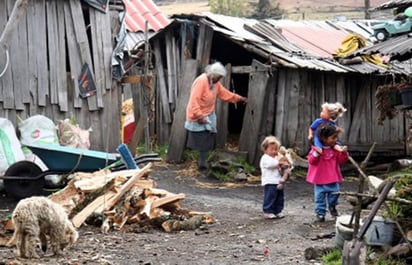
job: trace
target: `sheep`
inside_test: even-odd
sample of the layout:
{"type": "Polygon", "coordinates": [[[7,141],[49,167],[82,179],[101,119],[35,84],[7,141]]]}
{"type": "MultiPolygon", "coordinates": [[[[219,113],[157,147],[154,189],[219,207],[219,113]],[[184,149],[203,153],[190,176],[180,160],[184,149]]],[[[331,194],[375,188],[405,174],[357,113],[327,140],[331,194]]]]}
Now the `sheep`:
{"type": "Polygon", "coordinates": [[[7,244],[9,247],[15,244],[17,248],[17,255],[24,258],[40,258],[35,249],[40,245],[43,251],[46,252],[48,239],[54,255],[60,255],[62,250],[67,246],[75,243],[78,238],[78,233],[69,219],[65,209],[60,205],[46,197],[38,196],[34,196],[22,200],[18,203],[12,214],[12,221],[15,229],[12,237],[7,244]]]}

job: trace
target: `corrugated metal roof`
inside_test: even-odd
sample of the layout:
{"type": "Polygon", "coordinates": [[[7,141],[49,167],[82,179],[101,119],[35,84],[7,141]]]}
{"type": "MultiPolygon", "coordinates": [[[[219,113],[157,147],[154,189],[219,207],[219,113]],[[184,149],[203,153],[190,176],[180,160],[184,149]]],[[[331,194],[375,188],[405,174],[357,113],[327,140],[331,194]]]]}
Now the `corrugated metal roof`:
{"type": "Polygon", "coordinates": [[[392,0],[384,3],[368,10],[372,11],[377,10],[382,10],[387,9],[394,8],[402,6],[412,5],[412,0],[392,0]]]}
{"type": "Polygon", "coordinates": [[[366,62],[355,65],[343,65],[333,59],[333,55],[340,46],[344,38],[351,33],[357,33],[362,35],[367,39],[370,35],[371,31],[366,23],[352,22],[313,21],[268,20],[258,22],[255,20],[250,20],[243,18],[230,17],[208,13],[202,13],[202,15],[190,15],[191,19],[196,19],[201,20],[208,24],[215,30],[225,35],[233,41],[238,43],[252,52],[256,52],[256,49],[268,55],[276,58],[275,63],[288,67],[298,67],[314,69],[323,71],[346,72],[373,73],[388,73],[397,67],[386,68],[366,62]]]}
{"type": "Polygon", "coordinates": [[[126,15],[125,22],[127,30],[134,32],[145,32],[145,24],[148,20],[148,30],[153,31],[157,31],[167,26],[170,22],[169,20],[159,9],[151,0],[123,0],[126,7],[126,15]]]}

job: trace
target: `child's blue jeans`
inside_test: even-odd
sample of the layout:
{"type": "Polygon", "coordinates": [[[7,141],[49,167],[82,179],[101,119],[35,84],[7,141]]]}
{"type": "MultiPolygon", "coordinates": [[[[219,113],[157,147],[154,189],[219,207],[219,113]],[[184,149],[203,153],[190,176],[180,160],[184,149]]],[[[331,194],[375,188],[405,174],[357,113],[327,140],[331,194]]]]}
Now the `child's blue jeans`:
{"type": "Polygon", "coordinates": [[[340,189],[340,187],[339,183],[330,183],[332,184],[314,185],[315,212],[318,216],[319,215],[325,216],[327,208],[327,206],[329,207],[336,206],[338,203],[339,194],[338,193],[340,189]]]}
{"type": "Polygon", "coordinates": [[[278,190],[276,184],[268,184],[264,186],[263,212],[266,213],[270,213],[277,214],[281,212],[284,208],[284,189],[278,190]]]}

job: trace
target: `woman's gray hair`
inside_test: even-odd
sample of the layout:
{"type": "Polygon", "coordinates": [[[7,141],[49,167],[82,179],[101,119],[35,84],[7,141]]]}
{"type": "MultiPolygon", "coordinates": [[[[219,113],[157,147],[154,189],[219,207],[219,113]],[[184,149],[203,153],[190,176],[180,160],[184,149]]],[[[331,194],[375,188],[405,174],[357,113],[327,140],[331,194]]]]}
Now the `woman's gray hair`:
{"type": "Polygon", "coordinates": [[[211,64],[207,66],[206,66],[205,70],[206,74],[211,75],[218,76],[222,76],[222,77],[226,76],[226,70],[224,66],[219,62],[214,62],[216,63],[211,64]]]}

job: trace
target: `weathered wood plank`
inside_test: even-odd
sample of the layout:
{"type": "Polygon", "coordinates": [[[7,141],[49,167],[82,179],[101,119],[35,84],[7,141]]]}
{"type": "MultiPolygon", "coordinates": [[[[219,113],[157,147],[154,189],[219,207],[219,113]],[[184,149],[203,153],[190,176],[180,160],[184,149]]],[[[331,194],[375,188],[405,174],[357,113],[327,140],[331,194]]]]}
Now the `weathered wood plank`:
{"type": "MultiPolygon", "coordinates": [[[[229,116],[228,112],[229,106],[227,103],[217,99],[216,106],[217,125],[216,146],[217,148],[224,149],[227,141],[228,131],[228,116],[229,116]]],[[[223,80],[221,80],[222,83],[224,87],[228,89],[230,88],[231,80],[231,64],[228,64],[224,67],[226,68],[227,74],[223,80]]]]}
{"type": "Polygon", "coordinates": [[[249,89],[247,98],[249,99],[245,109],[243,124],[246,125],[242,127],[239,140],[239,151],[247,151],[248,161],[253,161],[257,155],[260,149],[260,143],[255,140],[261,138],[261,131],[263,118],[266,113],[264,113],[265,107],[264,105],[267,94],[267,87],[269,76],[268,71],[270,71],[270,66],[265,65],[253,59],[252,67],[256,72],[251,73],[249,80],[249,87],[253,87],[253,89],[249,89]],[[255,139],[254,141],[250,141],[249,139],[255,139]]]}
{"type": "Polygon", "coordinates": [[[290,71],[291,75],[289,75],[288,96],[284,99],[287,106],[285,105],[287,108],[287,117],[288,125],[286,129],[285,134],[287,138],[287,141],[282,141],[282,144],[288,146],[292,146],[296,144],[297,133],[299,130],[299,94],[301,93],[300,89],[301,87],[300,80],[300,70],[296,70],[294,71],[290,71]]]}
{"type": "Polygon", "coordinates": [[[57,9],[57,36],[58,52],[56,55],[56,60],[58,60],[58,67],[56,70],[58,74],[57,84],[58,86],[58,102],[61,112],[68,112],[68,101],[67,84],[66,65],[66,61],[65,28],[65,22],[64,5],[60,2],[58,2],[57,9]]]}
{"type": "MultiPolygon", "coordinates": [[[[84,63],[88,63],[92,74],[93,79],[95,80],[94,70],[94,66],[92,62],[90,51],[90,47],[88,39],[86,32],[86,27],[82,9],[81,2],[79,1],[70,1],[71,18],[70,18],[73,22],[75,38],[76,38],[80,53],[80,57],[81,67],[84,63]]],[[[88,106],[89,106],[89,110],[93,111],[98,109],[97,102],[97,96],[92,96],[87,98],[88,106]]],[[[80,74],[80,71],[77,76],[77,78],[80,74]]]]}
{"type": "Polygon", "coordinates": [[[302,71],[300,86],[301,85],[300,93],[298,101],[299,101],[299,120],[301,124],[297,131],[296,143],[292,146],[287,146],[290,147],[298,148],[301,152],[305,152],[310,149],[311,142],[307,139],[308,135],[308,129],[312,121],[310,113],[311,113],[312,107],[311,107],[313,100],[313,90],[306,88],[311,87],[311,83],[314,79],[312,75],[302,71]]]}
{"type": "MultiPolygon", "coordinates": [[[[342,103],[346,108],[347,104],[347,101],[345,97],[346,93],[345,89],[345,85],[343,76],[340,75],[336,77],[336,101],[342,103]]],[[[349,113],[344,113],[344,114],[338,121],[338,126],[343,128],[347,128],[348,119],[349,119],[348,115],[347,114],[349,113]]],[[[345,131],[339,135],[340,140],[343,144],[347,142],[347,134],[345,131]]]]}
{"type": "Polygon", "coordinates": [[[58,37],[57,6],[57,1],[48,1],[46,4],[46,14],[48,23],[47,26],[47,31],[48,39],[47,37],[48,45],[48,50],[49,54],[54,56],[49,56],[49,71],[50,95],[49,99],[51,104],[59,104],[58,97],[58,84],[59,74],[58,69],[59,65],[58,56],[59,51],[58,42],[58,37]]]}
{"type": "Polygon", "coordinates": [[[280,137],[278,138],[283,139],[283,128],[288,125],[285,122],[285,110],[286,112],[285,103],[285,99],[287,87],[286,86],[287,75],[287,71],[280,69],[279,68],[278,73],[277,95],[276,110],[276,121],[274,131],[275,136],[280,137]]]}
{"type": "Polygon", "coordinates": [[[348,131],[348,137],[349,143],[352,143],[359,142],[360,137],[361,126],[363,126],[364,120],[361,119],[365,117],[362,113],[364,109],[366,98],[367,91],[365,90],[360,90],[356,102],[351,127],[348,131]]]}
{"type": "Polygon", "coordinates": [[[154,43],[154,47],[155,59],[157,74],[158,86],[158,90],[160,95],[163,117],[164,122],[166,123],[170,123],[172,122],[171,111],[170,113],[169,102],[167,96],[167,88],[166,79],[164,71],[164,66],[162,61],[160,41],[157,38],[154,43]]]}
{"type": "MultiPolygon", "coordinates": [[[[4,46],[0,46],[0,114],[3,118],[4,117],[2,112],[3,108],[3,103],[2,105],[3,99],[3,86],[6,87],[7,85],[3,79],[4,74],[7,69],[8,65],[8,60],[10,60],[10,58],[7,49],[4,48],[4,46]]],[[[7,21],[7,13],[6,2],[4,1],[0,1],[0,29],[4,29],[6,27],[7,21]]]]}
{"type": "MultiPolygon", "coordinates": [[[[27,16],[30,20],[28,19],[27,27],[28,39],[28,47],[27,45],[28,57],[27,66],[29,70],[28,83],[28,89],[31,96],[28,103],[30,107],[28,108],[30,109],[37,105],[38,97],[38,92],[37,63],[36,57],[37,49],[35,45],[37,36],[37,30],[36,25],[38,24],[37,19],[41,19],[43,18],[38,18],[36,14],[36,10],[35,6],[40,3],[37,1],[32,1],[30,5],[28,5],[27,12],[27,16]]],[[[0,5],[0,11],[1,9],[1,3],[0,5]]],[[[0,25],[1,28],[1,22],[0,25]]]]}
{"type": "Polygon", "coordinates": [[[104,71],[103,71],[105,79],[102,86],[108,90],[112,88],[112,65],[111,63],[114,44],[113,46],[112,41],[112,34],[111,19],[109,15],[105,14],[106,15],[100,15],[101,22],[102,26],[102,34],[103,56],[103,61],[104,71]]]}
{"type": "Polygon", "coordinates": [[[48,68],[48,64],[47,57],[48,59],[47,38],[47,26],[46,19],[45,0],[39,0],[37,1],[31,1],[31,3],[36,3],[35,7],[36,19],[35,21],[36,25],[36,36],[34,45],[36,48],[37,75],[38,81],[37,87],[38,91],[37,95],[38,97],[38,105],[45,107],[47,104],[47,100],[49,96],[49,87],[48,68]]]}
{"type": "Polygon", "coordinates": [[[27,68],[28,56],[28,51],[27,46],[28,48],[27,20],[28,22],[27,13],[27,4],[20,8],[26,9],[18,22],[18,50],[20,51],[17,56],[19,64],[19,68],[17,80],[15,78],[17,90],[20,90],[19,93],[15,93],[15,100],[16,110],[21,110],[22,112],[25,108],[24,104],[29,102],[30,98],[29,87],[29,69],[27,68]]]}
{"type": "Polygon", "coordinates": [[[186,118],[186,109],[187,103],[189,99],[191,87],[193,80],[197,77],[198,62],[192,59],[188,59],[185,63],[183,70],[183,74],[182,79],[180,83],[182,84],[179,91],[180,95],[179,95],[177,107],[175,112],[169,140],[169,147],[167,155],[167,161],[177,163],[181,162],[186,143],[186,137],[187,133],[184,125],[186,118]]]}
{"type": "Polygon", "coordinates": [[[196,57],[196,58],[199,62],[199,70],[202,72],[205,68],[210,62],[210,57],[211,49],[213,38],[213,29],[206,25],[207,24],[202,23],[199,27],[198,32],[199,30],[198,37],[196,57]]]}
{"type": "Polygon", "coordinates": [[[171,32],[169,31],[165,34],[166,54],[167,73],[168,95],[168,101],[173,113],[176,106],[176,100],[177,102],[176,93],[177,86],[176,79],[178,78],[175,71],[174,58],[174,52],[173,48],[174,42],[174,38],[171,32]]]}
{"type": "Polygon", "coordinates": [[[117,147],[121,141],[121,126],[120,122],[121,112],[121,102],[122,94],[120,83],[113,81],[111,89],[107,91],[104,96],[104,100],[105,108],[101,110],[101,119],[105,122],[100,122],[101,133],[102,143],[102,148],[97,150],[104,150],[110,152],[115,152],[117,147]]]}
{"type": "MultiPolygon", "coordinates": [[[[4,100],[4,91],[6,90],[9,83],[5,80],[6,76],[7,69],[9,66],[9,56],[10,56],[9,52],[4,46],[0,46],[0,75],[1,73],[0,80],[0,103],[1,109],[2,111],[5,107],[6,108],[3,104],[4,100]]],[[[7,8],[6,1],[0,1],[0,27],[1,29],[5,29],[7,22],[8,15],[7,14],[7,8]]],[[[0,113],[3,117],[4,117],[3,113],[0,113]]],[[[8,74],[11,74],[10,70],[8,74]]]]}
{"type": "Polygon", "coordinates": [[[107,30],[101,27],[104,26],[102,16],[106,15],[102,13],[93,8],[88,8],[90,16],[91,26],[90,31],[91,29],[91,38],[92,54],[94,66],[96,93],[97,101],[97,105],[100,109],[104,107],[103,102],[103,95],[105,91],[105,74],[103,47],[103,42],[102,38],[103,36],[102,32],[107,30]]]}
{"type": "Polygon", "coordinates": [[[72,99],[74,104],[73,104],[75,108],[81,108],[83,104],[82,105],[83,100],[79,96],[80,92],[78,84],[78,77],[81,72],[82,63],[79,49],[77,47],[77,43],[75,37],[75,31],[72,19],[70,4],[68,1],[64,1],[64,6],[66,22],[66,30],[68,54],[69,62],[71,71],[70,74],[70,78],[68,78],[68,82],[70,82],[73,87],[73,92],[70,96],[72,99]]]}

